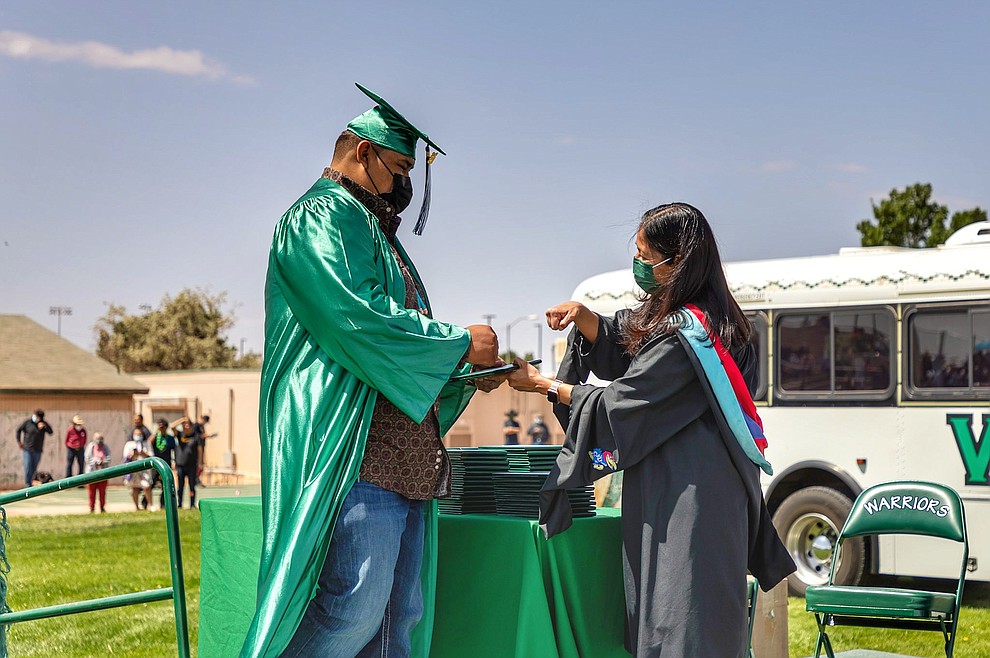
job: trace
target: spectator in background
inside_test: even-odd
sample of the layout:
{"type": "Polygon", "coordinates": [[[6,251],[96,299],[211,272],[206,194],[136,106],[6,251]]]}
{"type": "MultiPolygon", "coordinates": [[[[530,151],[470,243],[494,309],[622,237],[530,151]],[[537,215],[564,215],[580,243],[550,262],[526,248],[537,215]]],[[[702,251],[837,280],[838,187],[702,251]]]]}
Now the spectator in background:
{"type": "Polygon", "coordinates": [[[144,423],[143,414],[135,414],[133,418],[133,426],[127,433],[125,441],[131,441],[135,430],[140,430],[144,441],[150,439],[152,433],[144,423]]]}
{"type": "MultiPolygon", "coordinates": [[[[175,440],[169,429],[169,425],[167,419],[163,418],[159,418],[157,422],[157,429],[151,439],[151,446],[153,451],[153,455],[162,459],[168,464],[170,468],[173,467],[175,444],[175,440]]],[[[160,497],[160,507],[164,508],[164,486],[157,471],[153,472],[153,486],[161,486],[162,490],[160,497]]]]}
{"type": "Polygon", "coordinates": [[[65,477],[68,478],[72,476],[73,462],[78,463],[78,474],[85,473],[85,458],[84,454],[87,443],[87,432],[84,426],[83,420],[79,415],[75,415],[72,419],[72,425],[67,432],[65,443],[67,450],[66,472],[65,477]]]}
{"type": "MultiPolygon", "coordinates": [[[[216,437],[218,433],[207,434],[206,428],[206,424],[210,422],[210,416],[204,414],[199,417],[199,422],[195,424],[195,426],[203,442],[203,449],[205,452],[205,440],[207,439],[216,437]]],[[[196,485],[202,487],[206,486],[202,481],[200,476],[201,476],[204,466],[203,460],[201,459],[196,472],[196,485]]]]}
{"type": "MultiPolygon", "coordinates": [[[[95,432],[92,441],[87,444],[84,449],[85,467],[85,472],[88,473],[105,469],[111,462],[109,447],[105,444],[103,434],[95,432]]],[[[94,513],[96,498],[99,493],[99,505],[101,513],[105,513],[107,481],[102,481],[88,484],[89,509],[90,513],[94,513]]]]}
{"type": "Polygon", "coordinates": [[[543,421],[542,415],[537,415],[534,421],[527,430],[527,433],[530,438],[533,445],[543,445],[548,442],[549,432],[547,425],[543,421]]]}
{"type": "Polygon", "coordinates": [[[206,434],[206,426],[210,421],[210,415],[201,415],[199,418],[199,422],[195,424],[197,430],[203,439],[214,438],[217,434],[206,434]]]}
{"type": "Polygon", "coordinates": [[[34,414],[20,425],[16,431],[16,440],[22,451],[26,487],[31,487],[42,455],[45,434],[53,434],[53,430],[44,420],[45,412],[41,409],[37,409],[34,414]]]}
{"type": "Polygon", "coordinates": [[[517,413],[515,410],[510,410],[505,414],[507,418],[503,425],[504,443],[507,445],[519,445],[519,435],[521,431],[520,423],[516,421],[517,413]]]}
{"type": "MultiPolygon", "coordinates": [[[[125,475],[124,480],[131,488],[133,502],[137,511],[142,510],[142,502],[139,498],[143,491],[144,497],[143,504],[149,506],[152,499],[151,489],[153,481],[153,469],[145,470],[125,475]]],[[[139,426],[134,426],[132,430],[131,438],[124,444],[123,455],[124,462],[128,463],[151,456],[146,439],[139,426]]]]}
{"type": "Polygon", "coordinates": [[[189,483],[189,501],[191,509],[196,507],[195,496],[196,474],[201,457],[203,442],[195,424],[187,417],[182,417],[173,427],[175,434],[175,465],[177,477],[177,491],[178,505],[181,509],[185,482],[189,483]]]}

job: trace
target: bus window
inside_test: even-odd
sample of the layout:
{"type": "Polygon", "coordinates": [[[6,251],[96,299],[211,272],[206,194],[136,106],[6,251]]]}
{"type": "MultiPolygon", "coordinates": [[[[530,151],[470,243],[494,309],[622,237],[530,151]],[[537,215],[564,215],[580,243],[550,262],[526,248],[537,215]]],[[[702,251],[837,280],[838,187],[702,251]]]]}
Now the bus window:
{"type": "Polygon", "coordinates": [[[990,313],[973,313],[973,320],[973,387],[990,387],[990,313]]]}
{"type": "Polygon", "coordinates": [[[862,310],[812,313],[779,313],[777,324],[777,379],[780,392],[785,399],[792,394],[800,398],[859,399],[879,400],[888,398],[893,387],[891,349],[895,320],[890,309],[866,309],[862,310]]]}
{"type": "Polygon", "coordinates": [[[778,379],[780,388],[786,391],[830,392],[830,380],[831,339],[830,334],[830,320],[828,314],[789,314],[780,318],[778,325],[778,379]]]}
{"type": "Polygon", "coordinates": [[[760,311],[756,313],[746,313],[746,317],[752,322],[753,330],[751,341],[755,350],[759,373],[758,383],[753,399],[757,401],[767,400],[768,378],[767,368],[768,326],[766,315],[760,311]]]}
{"type": "Polygon", "coordinates": [[[975,344],[971,342],[970,315],[967,311],[919,311],[911,316],[909,324],[910,346],[911,381],[917,389],[969,388],[969,366],[971,346],[975,344]]]}
{"type": "Polygon", "coordinates": [[[889,313],[868,312],[864,313],[833,313],[833,322],[835,353],[835,390],[862,391],[884,391],[891,385],[891,369],[890,348],[893,329],[893,319],[889,313]]]}

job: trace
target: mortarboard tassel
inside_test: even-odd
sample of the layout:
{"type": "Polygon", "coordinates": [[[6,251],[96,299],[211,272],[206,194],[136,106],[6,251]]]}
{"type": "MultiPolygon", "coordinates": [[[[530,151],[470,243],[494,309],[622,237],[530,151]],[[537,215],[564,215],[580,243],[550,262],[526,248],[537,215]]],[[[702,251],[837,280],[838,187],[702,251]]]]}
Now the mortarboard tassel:
{"type": "Polygon", "coordinates": [[[431,166],[439,152],[431,152],[428,144],[426,147],[426,167],[424,191],[423,201],[417,222],[413,230],[414,234],[418,236],[422,235],[428,217],[431,200],[431,166]]]}

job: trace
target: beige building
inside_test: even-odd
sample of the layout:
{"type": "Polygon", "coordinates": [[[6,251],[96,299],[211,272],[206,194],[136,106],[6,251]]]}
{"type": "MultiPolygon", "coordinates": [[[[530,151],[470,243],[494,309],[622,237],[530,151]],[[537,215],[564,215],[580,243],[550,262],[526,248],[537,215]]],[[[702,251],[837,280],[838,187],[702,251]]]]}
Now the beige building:
{"type": "MultiPolygon", "coordinates": [[[[260,480],[260,443],[258,430],[260,370],[215,369],[213,370],[137,373],[132,376],[149,390],[134,397],[134,410],[143,414],[149,427],[161,416],[172,422],[182,416],[197,417],[204,414],[211,416],[206,433],[217,435],[207,440],[204,458],[206,481],[253,482],[260,480]]],[[[562,443],[563,432],[552,415],[550,403],[538,395],[517,393],[505,385],[491,393],[476,393],[467,409],[447,435],[445,442],[448,446],[470,446],[503,444],[502,427],[510,408],[520,413],[517,419],[522,427],[522,443],[530,443],[525,431],[536,415],[542,414],[551,434],[551,443],[562,443]]]]}
{"type": "Polygon", "coordinates": [[[207,482],[221,480],[242,481],[256,481],[260,479],[260,448],[258,429],[260,371],[237,369],[207,369],[200,370],[136,373],[132,375],[145,386],[148,392],[134,397],[134,411],[143,414],[150,428],[160,418],[165,418],[170,424],[184,416],[196,421],[204,414],[211,419],[206,426],[207,437],[203,459],[207,482]]]}
{"type": "Polygon", "coordinates": [[[104,434],[115,463],[119,463],[124,443],[130,429],[134,394],[144,394],[148,389],[131,376],[119,372],[115,366],[82,349],[22,315],[0,315],[0,451],[0,488],[15,488],[23,486],[23,463],[21,451],[15,441],[17,428],[39,408],[45,410],[45,421],[53,428],[53,434],[46,437],[39,470],[49,472],[57,479],[65,476],[66,458],[65,438],[74,415],[82,416],[90,438],[96,431],[104,434]]]}

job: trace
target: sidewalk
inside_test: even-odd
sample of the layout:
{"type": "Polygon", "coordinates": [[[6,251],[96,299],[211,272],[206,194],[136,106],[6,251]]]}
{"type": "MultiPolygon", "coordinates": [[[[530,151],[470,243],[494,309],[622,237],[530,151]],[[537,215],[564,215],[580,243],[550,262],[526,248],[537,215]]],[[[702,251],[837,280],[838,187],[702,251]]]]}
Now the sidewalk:
{"type": "MultiPolygon", "coordinates": [[[[88,514],[88,492],[86,487],[67,490],[9,504],[4,508],[9,517],[75,514],[88,514]]],[[[261,492],[260,483],[251,485],[236,485],[197,487],[197,500],[216,497],[259,496],[261,492]]],[[[136,512],[132,500],[130,487],[112,486],[107,489],[106,512],[136,512]]],[[[154,502],[157,506],[160,489],[154,489],[154,502]]],[[[188,505],[188,492],[184,492],[184,504],[188,505]]]]}
{"type": "MultiPolygon", "coordinates": [[[[851,651],[837,651],[834,658],[911,658],[913,657],[898,653],[888,653],[885,651],[873,651],[869,649],[854,649],[851,651]]],[[[825,651],[823,648],[822,655],[825,656],[825,651]]]]}

